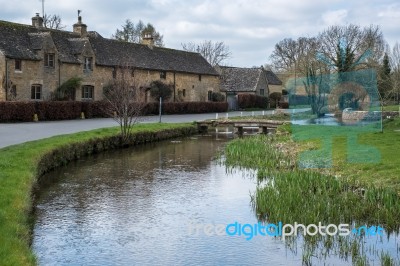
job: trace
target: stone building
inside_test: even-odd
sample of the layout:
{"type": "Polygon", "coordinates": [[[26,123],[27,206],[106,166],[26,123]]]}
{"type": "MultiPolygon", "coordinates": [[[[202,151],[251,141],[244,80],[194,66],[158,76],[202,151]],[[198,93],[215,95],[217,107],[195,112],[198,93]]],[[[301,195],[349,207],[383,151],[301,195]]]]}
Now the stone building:
{"type": "Polygon", "coordinates": [[[122,42],[102,37],[99,33],[87,30],[87,26],[82,22],[82,18],[78,17],[78,22],[73,25],[73,32],[43,28],[43,19],[37,14],[32,20],[32,25],[25,25],[3,21],[0,22],[0,101],[13,100],[48,100],[61,84],[73,77],[78,77],[82,79],[81,86],[77,88],[73,96],[74,100],[101,100],[103,96],[103,88],[114,78],[118,75],[120,67],[129,68],[136,84],[146,91],[146,101],[152,101],[147,89],[152,81],[159,80],[171,85],[174,91],[170,101],[207,101],[210,92],[219,91],[220,87],[219,74],[200,54],[154,46],[152,36],[145,36],[143,44],[137,44],[122,42]]]}
{"type": "Polygon", "coordinates": [[[262,67],[248,68],[231,67],[221,66],[217,66],[216,69],[220,75],[221,83],[221,91],[226,93],[226,97],[229,104],[229,109],[237,109],[237,94],[253,94],[268,97],[271,92],[278,91],[282,92],[282,84],[273,72],[266,70],[262,67]]]}

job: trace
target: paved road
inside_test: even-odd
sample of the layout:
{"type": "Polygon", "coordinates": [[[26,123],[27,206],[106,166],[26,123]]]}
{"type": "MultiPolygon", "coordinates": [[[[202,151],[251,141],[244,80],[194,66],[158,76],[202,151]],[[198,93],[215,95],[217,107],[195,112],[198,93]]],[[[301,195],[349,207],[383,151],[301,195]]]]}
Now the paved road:
{"type": "MultiPolygon", "coordinates": [[[[40,122],[4,124],[0,124],[0,148],[29,141],[41,139],[59,135],[68,134],[102,128],[117,126],[117,124],[113,119],[103,118],[101,119],[73,120],[63,121],[40,122]]],[[[211,113],[209,114],[198,114],[176,115],[163,115],[162,122],[173,123],[199,121],[216,118],[216,113],[211,113]]],[[[220,113],[218,115],[219,117],[247,115],[261,115],[261,110],[256,112],[240,112],[220,113]]],[[[160,121],[158,116],[147,116],[142,119],[142,123],[151,123],[160,121]]],[[[265,114],[271,114],[275,111],[265,111],[265,114]]],[[[294,110],[287,110],[288,112],[292,112],[294,110]]],[[[297,112],[305,110],[297,110],[297,112]]]]}

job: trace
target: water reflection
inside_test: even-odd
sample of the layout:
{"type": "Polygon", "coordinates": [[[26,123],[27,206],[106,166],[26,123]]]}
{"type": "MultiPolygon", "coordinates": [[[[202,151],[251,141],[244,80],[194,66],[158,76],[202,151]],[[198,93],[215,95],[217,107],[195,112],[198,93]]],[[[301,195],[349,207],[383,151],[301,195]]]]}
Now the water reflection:
{"type": "Polygon", "coordinates": [[[214,135],[209,137],[199,137],[166,142],[107,153],[85,159],[51,173],[46,178],[58,181],[47,186],[42,190],[37,204],[33,246],[40,265],[267,265],[300,265],[302,256],[288,253],[280,240],[272,238],[257,238],[247,242],[243,237],[213,236],[189,234],[187,226],[191,223],[216,223],[227,224],[236,221],[244,223],[256,223],[257,221],[252,211],[249,194],[255,192],[256,182],[251,172],[237,171],[226,173],[225,167],[220,165],[214,158],[226,141],[214,135]]]}

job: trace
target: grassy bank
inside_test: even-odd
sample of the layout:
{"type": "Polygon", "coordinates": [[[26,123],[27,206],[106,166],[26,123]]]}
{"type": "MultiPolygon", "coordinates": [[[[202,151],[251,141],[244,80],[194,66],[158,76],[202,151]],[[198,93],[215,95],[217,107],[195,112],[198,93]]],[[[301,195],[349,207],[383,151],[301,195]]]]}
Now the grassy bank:
{"type": "MultiPolygon", "coordinates": [[[[67,163],[71,160],[90,154],[123,146],[118,136],[119,128],[108,128],[74,134],[59,136],[0,149],[0,265],[36,265],[35,257],[30,248],[31,228],[32,223],[30,213],[32,206],[32,190],[38,183],[38,177],[50,169],[67,163]]],[[[196,129],[188,124],[145,124],[135,126],[133,130],[134,135],[130,142],[131,145],[175,137],[187,134],[193,133],[196,129]]]]}
{"type": "MultiPolygon", "coordinates": [[[[400,142],[400,132],[394,130],[400,129],[400,118],[392,121],[385,121],[385,133],[370,132],[367,127],[364,133],[357,130],[357,144],[358,150],[348,150],[348,140],[339,133],[351,133],[351,128],[343,128],[335,132],[323,129],[319,126],[305,126],[298,128],[289,125],[281,128],[277,136],[259,136],[234,140],[227,145],[225,152],[227,166],[249,168],[258,170],[257,180],[259,185],[252,197],[253,209],[259,220],[272,223],[282,222],[288,224],[300,223],[305,224],[355,224],[355,226],[371,225],[381,225],[387,233],[398,233],[400,222],[400,200],[399,196],[400,186],[400,158],[396,155],[400,142]],[[320,160],[321,165],[332,164],[330,168],[306,169],[300,168],[298,162],[304,159],[304,151],[320,160]],[[332,141],[332,145],[325,149],[319,149],[325,144],[321,134],[332,141]],[[353,159],[364,158],[365,162],[348,162],[349,157],[353,159]],[[293,142],[294,135],[299,142],[293,142]],[[373,157],[379,153],[379,160],[373,157]]],[[[335,254],[343,258],[351,257],[354,265],[367,265],[369,253],[373,248],[363,245],[363,240],[359,238],[347,238],[314,236],[316,237],[305,237],[303,247],[303,263],[307,265],[315,258],[323,259],[327,254],[335,254]]],[[[393,262],[385,265],[394,265],[393,260],[386,254],[380,258],[382,263],[386,261],[393,262]]],[[[284,242],[289,246],[296,246],[296,238],[284,242]]]]}

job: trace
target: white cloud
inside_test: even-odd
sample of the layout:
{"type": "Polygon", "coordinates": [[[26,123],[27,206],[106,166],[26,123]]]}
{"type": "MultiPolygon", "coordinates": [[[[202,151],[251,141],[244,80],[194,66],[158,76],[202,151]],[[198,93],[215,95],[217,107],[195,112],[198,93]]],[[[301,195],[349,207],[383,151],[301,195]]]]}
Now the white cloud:
{"type": "MultiPolygon", "coordinates": [[[[231,49],[233,56],[230,62],[232,65],[245,66],[261,65],[267,62],[270,53],[277,42],[286,37],[297,38],[301,36],[314,36],[329,25],[351,23],[363,25],[379,24],[385,36],[391,42],[400,41],[398,26],[400,22],[400,6],[396,0],[377,1],[373,0],[330,0],[328,5],[325,1],[305,0],[301,1],[281,0],[255,0],[250,2],[243,0],[190,0],[186,1],[170,0],[152,0],[148,1],[134,0],[115,0],[111,1],[97,0],[71,0],[67,1],[45,0],[46,13],[59,14],[62,18],[67,30],[72,30],[72,24],[76,22],[78,9],[82,10],[83,21],[88,25],[89,30],[95,30],[105,37],[110,37],[129,17],[134,23],[140,19],[146,22],[151,22],[164,36],[164,41],[168,47],[180,49],[182,43],[208,39],[216,41],[224,41],[231,49]]],[[[41,12],[41,1],[18,1],[0,0],[0,19],[30,24],[30,18],[37,12],[41,12]]]]}
{"type": "Polygon", "coordinates": [[[326,12],[322,15],[322,19],[325,25],[329,26],[330,25],[336,25],[343,24],[347,21],[346,20],[348,13],[349,12],[345,9],[342,9],[340,10],[330,11],[326,12]]]}

